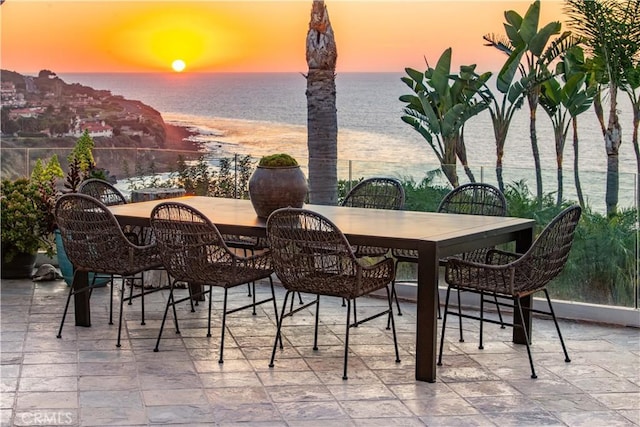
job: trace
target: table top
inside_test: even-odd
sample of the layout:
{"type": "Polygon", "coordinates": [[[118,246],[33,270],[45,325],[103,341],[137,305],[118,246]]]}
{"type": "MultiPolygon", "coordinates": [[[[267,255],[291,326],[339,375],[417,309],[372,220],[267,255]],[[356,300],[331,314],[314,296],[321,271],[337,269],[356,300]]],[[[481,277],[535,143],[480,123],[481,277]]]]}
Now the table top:
{"type": "MultiPolygon", "coordinates": [[[[430,242],[437,245],[441,256],[459,253],[462,249],[468,250],[506,241],[512,240],[514,233],[530,230],[536,225],[533,220],[520,218],[389,210],[305,204],[304,208],[317,212],[331,220],[345,235],[352,244],[363,244],[403,249],[417,249],[420,242],[430,242]]],[[[266,236],[266,220],[257,217],[249,200],[194,196],[186,196],[171,199],[157,200],[108,207],[122,224],[148,225],[152,209],[159,203],[170,201],[184,203],[200,211],[214,222],[222,234],[235,234],[255,236],[266,236]]]]}

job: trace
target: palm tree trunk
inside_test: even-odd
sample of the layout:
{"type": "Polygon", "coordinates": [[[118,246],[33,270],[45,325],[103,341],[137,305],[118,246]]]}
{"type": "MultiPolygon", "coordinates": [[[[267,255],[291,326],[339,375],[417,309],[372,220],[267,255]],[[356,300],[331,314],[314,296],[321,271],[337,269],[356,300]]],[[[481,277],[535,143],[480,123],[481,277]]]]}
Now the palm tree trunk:
{"type": "Polygon", "coordinates": [[[563,151],[562,149],[564,145],[564,134],[562,128],[555,128],[554,132],[556,151],[557,173],[557,200],[556,204],[559,208],[561,206],[563,198],[563,151]]]}
{"type": "Polygon", "coordinates": [[[337,121],[335,75],[337,52],[334,35],[324,1],[320,0],[313,0],[311,18],[306,40],[306,58],[309,69],[307,77],[307,88],[306,92],[308,115],[308,165],[309,203],[333,205],[337,204],[337,136],[338,132],[337,121]]]}
{"type": "Polygon", "coordinates": [[[610,105],[608,125],[604,137],[607,156],[607,176],[605,202],[606,202],[607,215],[610,216],[617,214],[617,209],[619,193],[619,149],[621,142],[621,128],[617,111],[617,85],[611,85],[610,90],[610,105]]]}
{"type": "Polygon", "coordinates": [[[471,183],[475,183],[476,181],[472,171],[468,164],[467,156],[466,151],[466,147],[464,141],[464,126],[460,131],[460,132],[456,146],[456,154],[458,158],[463,166],[465,172],[471,183]]]}
{"type": "Polygon", "coordinates": [[[577,130],[577,117],[572,117],[573,137],[574,161],[574,179],[576,191],[578,199],[580,205],[584,210],[585,205],[579,174],[579,152],[578,148],[579,144],[579,140],[577,130]]]}
{"type": "Polygon", "coordinates": [[[538,104],[539,94],[539,87],[537,90],[529,92],[527,96],[530,109],[530,138],[534,162],[536,181],[536,192],[538,207],[542,208],[543,188],[542,173],[540,155],[537,141],[536,122],[536,112],[538,104]]]}

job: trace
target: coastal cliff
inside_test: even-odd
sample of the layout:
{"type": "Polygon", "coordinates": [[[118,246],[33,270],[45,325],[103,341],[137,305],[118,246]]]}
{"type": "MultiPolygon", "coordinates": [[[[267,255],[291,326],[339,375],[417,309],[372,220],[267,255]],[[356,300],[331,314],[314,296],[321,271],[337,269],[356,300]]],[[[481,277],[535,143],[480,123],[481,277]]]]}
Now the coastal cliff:
{"type": "Polygon", "coordinates": [[[99,166],[107,169],[120,176],[137,166],[140,151],[146,152],[144,161],[152,162],[157,172],[168,171],[174,167],[177,155],[184,152],[193,158],[200,148],[198,144],[188,139],[191,133],[187,128],[166,124],[160,112],[138,100],[130,100],[118,95],[114,95],[108,90],[98,90],[75,83],[66,83],[54,73],[48,70],[41,70],[37,76],[29,76],[2,69],[0,73],[2,88],[2,133],[0,141],[2,152],[2,177],[25,175],[37,158],[47,157],[56,152],[63,164],[69,148],[73,147],[78,136],[84,129],[89,129],[94,142],[99,166]]]}

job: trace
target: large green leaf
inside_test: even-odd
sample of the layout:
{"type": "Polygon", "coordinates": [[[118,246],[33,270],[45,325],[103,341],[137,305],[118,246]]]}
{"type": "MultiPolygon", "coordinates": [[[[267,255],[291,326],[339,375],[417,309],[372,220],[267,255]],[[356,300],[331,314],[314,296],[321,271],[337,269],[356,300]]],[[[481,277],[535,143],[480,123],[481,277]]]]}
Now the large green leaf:
{"type": "Polygon", "coordinates": [[[507,93],[517,71],[520,64],[521,59],[525,52],[524,49],[517,48],[510,56],[505,63],[500,71],[498,75],[497,84],[497,89],[503,94],[507,93]]]}
{"type": "Polygon", "coordinates": [[[431,80],[431,84],[439,95],[444,96],[448,90],[449,86],[449,79],[451,62],[452,50],[450,47],[443,52],[438,61],[435,69],[432,76],[431,80]]]}
{"type": "Polygon", "coordinates": [[[529,7],[522,21],[521,25],[519,29],[519,33],[522,38],[526,44],[530,44],[532,39],[535,37],[538,32],[538,28],[540,11],[540,0],[535,0],[529,7]]]}
{"type": "Polygon", "coordinates": [[[529,40],[528,44],[529,46],[529,50],[534,56],[538,57],[542,56],[542,52],[549,41],[550,37],[555,34],[559,34],[561,29],[561,23],[557,21],[547,24],[529,40]]]}

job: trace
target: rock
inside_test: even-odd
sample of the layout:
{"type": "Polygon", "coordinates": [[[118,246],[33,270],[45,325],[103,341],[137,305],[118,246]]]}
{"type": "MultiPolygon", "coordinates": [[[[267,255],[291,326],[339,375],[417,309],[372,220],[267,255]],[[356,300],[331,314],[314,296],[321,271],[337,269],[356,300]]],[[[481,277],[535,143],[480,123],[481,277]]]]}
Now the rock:
{"type": "Polygon", "coordinates": [[[33,282],[40,281],[49,281],[60,280],[64,278],[53,265],[49,264],[42,264],[33,275],[32,278],[33,282]]]}

